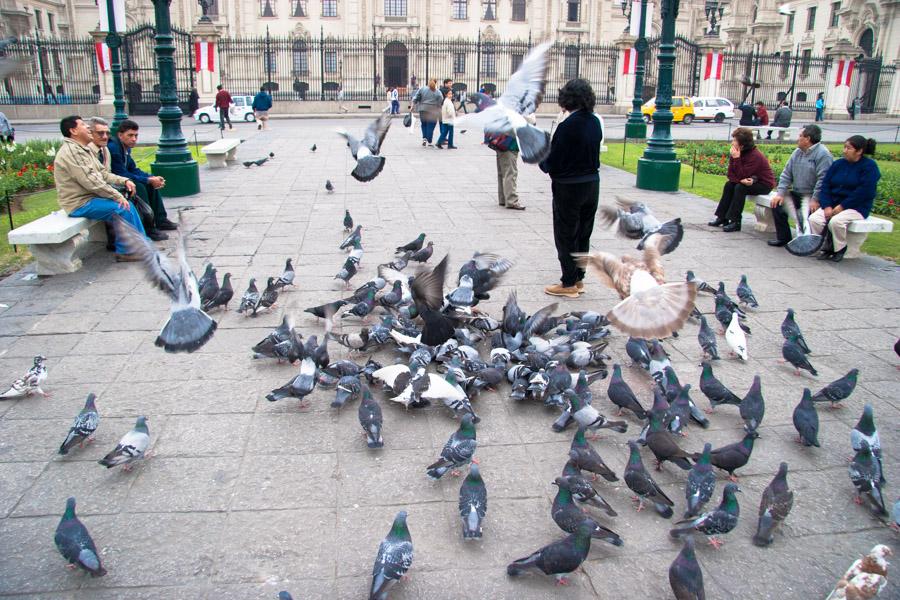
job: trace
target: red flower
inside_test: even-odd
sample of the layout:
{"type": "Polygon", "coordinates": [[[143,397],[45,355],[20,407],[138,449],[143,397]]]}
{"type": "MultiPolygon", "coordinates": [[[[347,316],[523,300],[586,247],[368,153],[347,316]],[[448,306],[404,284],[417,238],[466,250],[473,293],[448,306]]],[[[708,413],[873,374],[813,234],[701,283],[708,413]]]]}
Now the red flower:
{"type": "Polygon", "coordinates": [[[888,205],[894,205],[894,201],[895,200],[891,199],[888,201],[888,205]]]}

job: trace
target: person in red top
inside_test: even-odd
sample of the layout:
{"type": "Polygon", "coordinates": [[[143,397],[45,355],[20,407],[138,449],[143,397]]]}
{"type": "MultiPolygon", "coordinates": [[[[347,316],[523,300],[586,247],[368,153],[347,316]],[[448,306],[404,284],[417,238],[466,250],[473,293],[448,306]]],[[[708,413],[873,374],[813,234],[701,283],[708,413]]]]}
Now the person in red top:
{"type": "Polygon", "coordinates": [[[760,101],[756,103],[755,108],[757,117],[754,122],[754,125],[769,125],[769,118],[767,110],[764,103],[760,101]]]}
{"type": "Polygon", "coordinates": [[[730,150],[730,158],[727,174],[727,181],[724,187],[720,201],[715,212],[716,218],[707,224],[713,227],[724,226],[724,232],[741,231],[741,217],[747,195],[767,195],[775,186],[775,179],[767,158],[756,148],[752,131],[748,128],[738,127],[732,134],[733,141],[730,150]]]}
{"type": "Polygon", "coordinates": [[[226,120],[228,124],[229,130],[233,130],[233,127],[230,118],[229,112],[230,106],[233,102],[229,93],[221,84],[216,86],[218,91],[215,97],[215,102],[214,106],[219,110],[220,122],[220,129],[224,130],[226,120]]]}

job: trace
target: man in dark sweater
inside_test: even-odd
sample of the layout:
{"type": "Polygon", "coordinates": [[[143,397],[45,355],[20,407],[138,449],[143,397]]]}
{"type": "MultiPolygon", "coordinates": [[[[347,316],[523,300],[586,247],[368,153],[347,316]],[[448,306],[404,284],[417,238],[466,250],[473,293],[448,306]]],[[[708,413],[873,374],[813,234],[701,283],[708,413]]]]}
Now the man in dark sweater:
{"type": "Polygon", "coordinates": [[[552,181],[554,239],[561,268],[560,283],[547,286],[544,291],[549,295],[577,298],[583,291],[584,270],[577,267],[572,252],[588,252],[599,200],[599,178],[600,150],[603,134],[599,119],[594,115],[595,95],[589,83],[583,79],[572,79],[559,91],[558,104],[568,115],[557,127],[551,142],[550,156],[539,164],[541,170],[549,174],[552,181]]]}

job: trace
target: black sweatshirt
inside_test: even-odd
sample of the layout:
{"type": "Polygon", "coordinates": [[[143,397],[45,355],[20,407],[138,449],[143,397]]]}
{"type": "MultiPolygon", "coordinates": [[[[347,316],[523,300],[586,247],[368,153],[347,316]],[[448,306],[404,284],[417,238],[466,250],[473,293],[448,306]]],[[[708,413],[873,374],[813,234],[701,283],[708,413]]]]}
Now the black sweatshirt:
{"type": "Polygon", "coordinates": [[[552,138],[550,155],[539,165],[542,171],[548,173],[554,182],[570,184],[599,181],[600,150],[603,134],[599,119],[592,112],[577,110],[569,115],[557,128],[552,138]]]}

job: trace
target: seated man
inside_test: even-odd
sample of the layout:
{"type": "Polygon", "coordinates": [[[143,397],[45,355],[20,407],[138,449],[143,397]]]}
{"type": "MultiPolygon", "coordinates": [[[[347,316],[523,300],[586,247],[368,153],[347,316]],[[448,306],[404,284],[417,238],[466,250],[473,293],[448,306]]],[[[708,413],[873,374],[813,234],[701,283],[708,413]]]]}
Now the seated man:
{"type": "MultiPolygon", "coordinates": [[[[792,110],[788,105],[786,101],[782,99],[776,111],[770,126],[777,127],[789,127],[792,119],[792,110]]],[[[778,131],[778,140],[782,140],[784,135],[784,131],[778,131]]],[[[766,139],[771,139],[772,131],[771,129],[767,133],[766,139]]]]}
{"type": "Polygon", "coordinates": [[[778,247],[785,246],[792,238],[788,223],[788,215],[783,204],[789,193],[792,204],[799,210],[802,196],[811,196],[810,204],[819,203],[819,195],[825,175],[834,160],[829,150],[821,143],[821,129],[816,125],[811,124],[804,127],[798,136],[797,147],[785,165],[779,179],[776,192],[771,201],[776,232],[776,239],[768,241],[768,245],[778,247]]]}
{"type": "Polygon", "coordinates": [[[739,125],[744,126],[750,126],[754,125],[756,117],[756,112],[752,105],[748,104],[745,102],[738,106],[738,110],[742,111],[739,121],[739,125]]]}
{"type": "Polygon", "coordinates": [[[147,230],[148,237],[157,241],[168,237],[157,230],[177,230],[177,225],[169,220],[160,194],[158,190],[165,186],[164,178],[148,174],[137,167],[131,156],[131,150],[137,145],[139,124],[127,118],[120,123],[115,138],[110,140],[108,146],[111,157],[111,169],[114,174],[128,178],[133,181],[136,185],[138,195],[145,200],[153,211],[155,223],[147,230]]]}
{"type": "MultiPolygon", "coordinates": [[[[69,216],[111,221],[116,214],[143,234],[144,230],[136,209],[111,185],[123,185],[131,193],[135,193],[135,186],[130,180],[101,169],[95,155],[88,146],[91,141],[91,135],[84,121],[78,116],[69,116],[61,120],[60,127],[64,140],[54,159],[54,173],[59,205],[69,216]]],[[[120,262],[133,262],[141,260],[138,256],[129,253],[125,246],[116,242],[116,260],[120,262]]]]}

